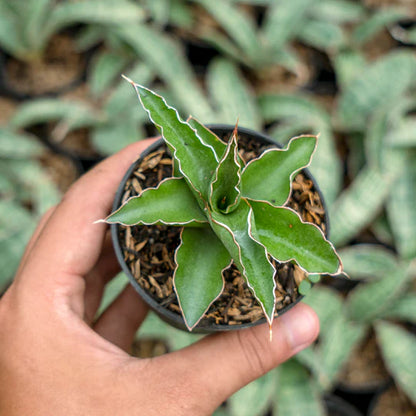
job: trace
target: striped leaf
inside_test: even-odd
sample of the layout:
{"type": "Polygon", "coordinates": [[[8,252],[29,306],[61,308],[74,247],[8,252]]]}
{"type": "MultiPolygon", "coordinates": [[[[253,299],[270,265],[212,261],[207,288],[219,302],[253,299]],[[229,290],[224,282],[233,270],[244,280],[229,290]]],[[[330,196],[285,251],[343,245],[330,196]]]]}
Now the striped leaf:
{"type": "Polygon", "coordinates": [[[394,270],[399,267],[396,257],[392,252],[384,247],[373,244],[359,244],[345,247],[338,252],[341,258],[345,272],[353,279],[380,279],[387,273],[394,270]]]}
{"type": "MultiPolygon", "coordinates": [[[[225,59],[216,59],[209,65],[206,79],[209,91],[217,109],[217,112],[221,117],[219,121],[229,124],[235,124],[237,120],[239,125],[256,130],[261,129],[261,121],[255,101],[253,92],[241,73],[233,63],[225,59]]],[[[211,4],[223,4],[220,2],[211,4]]]]}
{"type": "Polygon", "coordinates": [[[347,312],[349,317],[354,320],[363,322],[368,322],[382,316],[395,302],[398,297],[402,294],[409,280],[409,276],[405,267],[401,266],[394,270],[387,272],[382,279],[372,282],[357,286],[348,296],[347,305],[347,312]]]}
{"type": "Polygon", "coordinates": [[[397,179],[392,187],[387,204],[387,211],[389,220],[398,250],[402,257],[408,259],[416,258],[416,165],[416,154],[409,154],[405,161],[402,173],[397,179]]]}
{"type": "Polygon", "coordinates": [[[413,75],[416,68],[416,59],[413,54],[401,51],[397,51],[384,56],[375,63],[369,67],[359,76],[346,86],[339,99],[338,110],[338,118],[342,125],[350,130],[355,129],[359,130],[365,128],[367,119],[369,115],[382,106],[387,106],[392,103],[415,83],[413,75]],[[392,84],[395,88],[390,88],[392,84]]]}
{"type": "Polygon", "coordinates": [[[276,378],[274,372],[269,372],[264,376],[250,383],[241,389],[227,400],[229,411],[228,416],[260,416],[265,415],[270,405],[276,390],[276,378]]]}
{"type": "Polygon", "coordinates": [[[273,412],[273,416],[285,415],[286,416],[297,416],[301,415],[316,416],[324,416],[325,414],[320,397],[317,385],[315,383],[313,378],[311,378],[305,368],[294,359],[291,359],[278,367],[275,371],[277,379],[277,385],[275,397],[275,404],[273,412]]]}
{"type": "Polygon", "coordinates": [[[397,326],[386,322],[378,322],[375,327],[376,333],[384,360],[386,366],[392,374],[396,382],[412,401],[416,405],[416,373],[413,365],[416,361],[416,336],[397,326]]]}
{"type": "Polygon", "coordinates": [[[331,240],[336,246],[343,245],[356,235],[359,231],[373,220],[380,211],[383,204],[389,194],[394,178],[389,175],[383,175],[378,169],[370,167],[365,167],[359,174],[350,186],[343,192],[330,209],[331,231],[331,240]]]}

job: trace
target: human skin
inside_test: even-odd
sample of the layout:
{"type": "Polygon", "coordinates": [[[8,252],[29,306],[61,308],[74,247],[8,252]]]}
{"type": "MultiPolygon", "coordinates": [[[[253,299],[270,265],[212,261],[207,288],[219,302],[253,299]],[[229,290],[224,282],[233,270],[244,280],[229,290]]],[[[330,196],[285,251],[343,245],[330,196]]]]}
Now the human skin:
{"type": "Polygon", "coordinates": [[[316,315],[307,305],[299,304],[273,322],[273,340],[269,341],[269,329],[267,325],[208,336],[184,349],[155,358],[143,359],[131,357],[128,353],[136,332],[146,315],[148,308],[129,285],[98,319],[94,320],[106,284],[119,270],[111,244],[107,225],[93,223],[109,214],[116,189],[127,168],[152,141],[148,140],[134,144],[99,164],[73,185],[59,205],[45,214],[28,245],[13,283],[0,301],[0,416],[49,416],[98,415],[102,416],[151,415],[209,415],[233,393],[251,381],[261,376],[310,344],[318,336],[319,324],[316,315]]]}

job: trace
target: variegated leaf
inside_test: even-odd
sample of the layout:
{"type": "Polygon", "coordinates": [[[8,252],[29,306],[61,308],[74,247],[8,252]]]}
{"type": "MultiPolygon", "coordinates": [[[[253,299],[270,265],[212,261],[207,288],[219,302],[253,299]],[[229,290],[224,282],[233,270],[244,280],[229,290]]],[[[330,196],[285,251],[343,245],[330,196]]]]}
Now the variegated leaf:
{"type": "Polygon", "coordinates": [[[275,371],[277,378],[277,385],[275,399],[275,406],[273,415],[297,416],[301,415],[316,416],[323,416],[325,414],[319,393],[318,387],[314,379],[310,376],[305,368],[293,358],[278,367],[275,371]]]}
{"type": "Polygon", "coordinates": [[[240,72],[235,64],[224,58],[218,58],[212,61],[208,67],[207,80],[208,88],[220,115],[220,121],[224,123],[234,124],[237,118],[242,126],[253,129],[257,131],[261,130],[261,120],[257,106],[254,98],[254,94],[251,90],[250,86],[240,72]]]}
{"type": "Polygon", "coordinates": [[[351,277],[355,279],[381,279],[386,272],[391,271],[399,267],[398,262],[393,252],[387,249],[383,246],[379,246],[374,244],[358,244],[354,245],[348,246],[338,251],[342,261],[345,272],[351,277]]]}
{"type": "Polygon", "coordinates": [[[195,327],[208,309],[211,304],[216,300],[223,290],[225,284],[221,273],[231,264],[231,259],[230,255],[222,243],[210,228],[184,228],[181,235],[181,243],[175,254],[175,261],[177,266],[174,274],[173,283],[183,315],[186,325],[190,331],[195,327]]]}
{"type": "Polygon", "coordinates": [[[130,81],[135,88],[142,106],[147,112],[151,120],[161,131],[163,138],[173,150],[173,155],[178,162],[180,171],[193,189],[202,196],[205,201],[208,201],[209,183],[217,165],[217,161],[215,152],[213,148],[204,144],[194,129],[187,123],[181,120],[177,111],[173,107],[169,106],[163,98],[152,91],[140,85],[130,81]]]}
{"type": "Polygon", "coordinates": [[[209,129],[196,119],[191,116],[187,122],[190,126],[196,130],[198,135],[201,139],[204,144],[213,148],[217,157],[218,161],[224,153],[226,148],[226,144],[215,134],[209,129]]]}
{"type": "Polygon", "coordinates": [[[315,273],[338,274],[341,270],[341,262],[331,243],[325,238],[321,230],[313,224],[304,223],[295,211],[284,207],[274,207],[267,203],[249,200],[254,215],[250,216],[251,229],[253,237],[267,248],[268,253],[280,262],[285,262],[293,260],[303,269],[310,273],[315,273]]]}
{"type": "Polygon", "coordinates": [[[301,136],[292,139],[285,149],[271,149],[264,152],[259,158],[252,161],[244,168],[242,175],[242,195],[247,198],[262,201],[266,201],[275,206],[280,206],[286,203],[290,195],[292,179],[297,172],[309,165],[316,146],[317,140],[316,136],[301,136]]]}
{"type": "Polygon", "coordinates": [[[116,211],[106,218],[106,223],[118,223],[128,225],[144,224],[146,225],[160,223],[174,225],[196,225],[207,222],[207,218],[199,207],[189,187],[183,178],[170,178],[161,182],[157,188],[149,188],[143,191],[139,196],[130,198],[116,211]]]}
{"type": "Polygon", "coordinates": [[[395,182],[391,189],[387,205],[387,210],[389,221],[392,227],[392,230],[399,252],[403,258],[411,259],[416,257],[416,165],[416,154],[409,154],[405,161],[404,168],[402,173],[395,182]]]}
{"type": "Polygon", "coordinates": [[[350,318],[357,321],[370,321],[382,316],[393,304],[403,291],[409,280],[408,274],[403,266],[386,273],[383,279],[357,286],[349,295],[347,302],[347,313],[350,318]]]}
{"type": "Polygon", "coordinates": [[[396,319],[416,325],[416,293],[411,292],[406,294],[405,294],[395,301],[394,303],[383,315],[384,318],[396,319]]]}
{"type": "Polygon", "coordinates": [[[246,201],[243,198],[240,203],[234,211],[226,215],[218,212],[210,212],[210,223],[214,231],[227,249],[238,267],[247,281],[249,287],[263,309],[270,324],[273,318],[275,302],[274,290],[275,286],[274,277],[275,270],[269,260],[264,246],[254,241],[249,232],[249,213],[250,209],[246,201]]]}
{"type": "Polygon", "coordinates": [[[385,364],[392,374],[395,380],[412,401],[416,404],[416,373],[414,369],[414,364],[416,361],[416,336],[397,326],[383,321],[376,323],[376,333],[378,338],[385,364]]]}
{"type": "Polygon", "coordinates": [[[386,103],[392,103],[414,84],[414,79],[413,75],[416,68],[416,59],[413,54],[402,51],[397,51],[383,57],[348,84],[346,88],[340,96],[338,110],[338,116],[341,123],[345,128],[362,130],[365,127],[368,116],[382,106],[386,106],[386,103]],[[395,88],[390,88],[393,83],[395,88]]]}
{"type": "Polygon", "coordinates": [[[355,235],[379,213],[383,204],[389,193],[394,178],[388,174],[383,174],[379,169],[370,166],[363,169],[348,188],[343,192],[331,208],[330,212],[331,228],[331,240],[336,246],[344,244],[355,235]]]}
{"type": "Polygon", "coordinates": [[[211,209],[225,214],[233,211],[237,206],[240,200],[241,194],[240,188],[241,176],[241,167],[238,160],[237,131],[237,125],[232,136],[212,178],[211,184],[210,197],[209,195],[211,209]]]}

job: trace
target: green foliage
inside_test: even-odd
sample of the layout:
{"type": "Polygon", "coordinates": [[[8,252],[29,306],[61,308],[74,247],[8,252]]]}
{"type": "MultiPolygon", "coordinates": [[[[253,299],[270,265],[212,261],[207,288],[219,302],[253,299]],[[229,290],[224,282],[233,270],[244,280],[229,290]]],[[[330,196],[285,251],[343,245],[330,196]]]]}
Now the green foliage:
{"type": "Polygon", "coordinates": [[[21,257],[39,218],[46,210],[59,201],[60,193],[51,178],[38,159],[41,155],[45,154],[45,149],[36,138],[28,134],[22,134],[4,128],[0,130],[0,253],[0,292],[12,278],[17,269],[21,257]]]}
{"type": "Polygon", "coordinates": [[[274,411],[273,415],[285,415],[294,416],[299,415],[322,416],[325,414],[317,386],[313,378],[311,378],[306,369],[299,364],[296,360],[292,359],[280,365],[276,371],[276,375],[279,388],[276,391],[274,411]]]}
{"type": "Polygon", "coordinates": [[[2,17],[0,24],[0,46],[13,56],[23,60],[37,59],[43,52],[50,38],[56,33],[69,26],[83,23],[101,25],[114,25],[114,22],[121,23],[140,21],[145,17],[142,9],[131,1],[120,0],[85,0],[74,2],[61,2],[56,4],[51,0],[0,0],[0,13],[2,17]]]}
{"type": "Polygon", "coordinates": [[[177,110],[169,106],[163,98],[152,91],[130,81],[135,88],[141,103],[151,120],[160,131],[178,166],[179,177],[166,179],[156,188],[145,190],[141,195],[131,198],[105,220],[109,223],[136,224],[162,223],[172,225],[187,225],[182,234],[182,241],[175,254],[177,265],[174,276],[174,285],[187,327],[191,330],[222,291],[222,272],[230,262],[230,256],[241,271],[254,295],[263,309],[267,319],[271,322],[274,314],[274,268],[269,257],[282,261],[294,261],[309,273],[339,273],[340,261],[332,246],[315,225],[304,223],[296,212],[281,206],[289,199],[292,175],[309,164],[316,145],[316,139],[312,136],[303,136],[293,139],[286,149],[270,150],[244,167],[238,154],[237,139],[237,127],[226,145],[196,120],[190,121],[196,128],[180,119],[177,110]],[[270,175],[272,185],[259,185],[255,178],[270,175]],[[211,246],[196,255],[190,247],[200,247],[204,244],[211,246]],[[195,264],[201,267],[201,271],[195,272],[195,264]],[[207,256],[197,261],[195,256],[207,256]]]}
{"type": "Polygon", "coordinates": [[[414,363],[416,359],[416,339],[415,335],[410,333],[403,329],[395,325],[384,322],[380,322],[376,324],[377,336],[379,340],[382,354],[384,358],[386,365],[392,373],[400,387],[405,391],[411,400],[416,404],[416,374],[413,367],[410,363],[414,363]]]}

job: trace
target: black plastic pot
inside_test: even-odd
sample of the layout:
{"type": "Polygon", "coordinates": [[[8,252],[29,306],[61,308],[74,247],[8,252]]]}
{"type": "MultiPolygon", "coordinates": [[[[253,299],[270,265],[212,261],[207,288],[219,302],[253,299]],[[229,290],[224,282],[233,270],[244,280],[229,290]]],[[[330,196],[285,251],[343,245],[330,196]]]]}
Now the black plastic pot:
{"type": "MultiPolygon", "coordinates": [[[[124,272],[127,276],[130,282],[143,299],[164,321],[177,328],[188,331],[181,315],[175,313],[170,310],[163,307],[145,290],[137,282],[128,266],[124,260],[124,255],[119,240],[119,224],[111,224],[111,231],[115,252],[118,260],[124,272]]],[[[113,211],[120,207],[122,198],[124,193],[125,184],[144,157],[150,154],[164,144],[163,138],[154,143],[142,153],[139,159],[131,165],[122,180],[116,194],[113,205],[113,211]]],[[[246,328],[266,322],[265,318],[252,323],[246,323],[239,325],[218,325],[214,324],[207,326],[200,323],[193,330],[194,333],[208,333],[246,328]]],[[[245,128],[239,127],[238,131],[239,137],[248,137],[256,140],[267,146],[281,147],[281,145],[277,144],[267,136],[245,128]]],[[[207,126],[220,137],[231,134],[235,126],[225,125],[211,125],[207,126]]],[[[313,181],[315,189],[318,193],[325,209],[324,199],[314,179],[308,170],[304,169],[302,172],[307,178],[313,181]]],[[[278,312],[282,314],[290,309],[304,297],[300,295],[295,301],[278,312]]],[[[328,235],[329,227],[328,216],[325,214],[324,221],[326,228],[326,232],[328,235]]]]}
{"type": "Polygon", "coordinates": [[[324,399],[326,409],[328,415],[333,416],[363,416],[363,413],[362,413],[349,403],[341,398],[335,395],[329,395],[324,399]]]}

